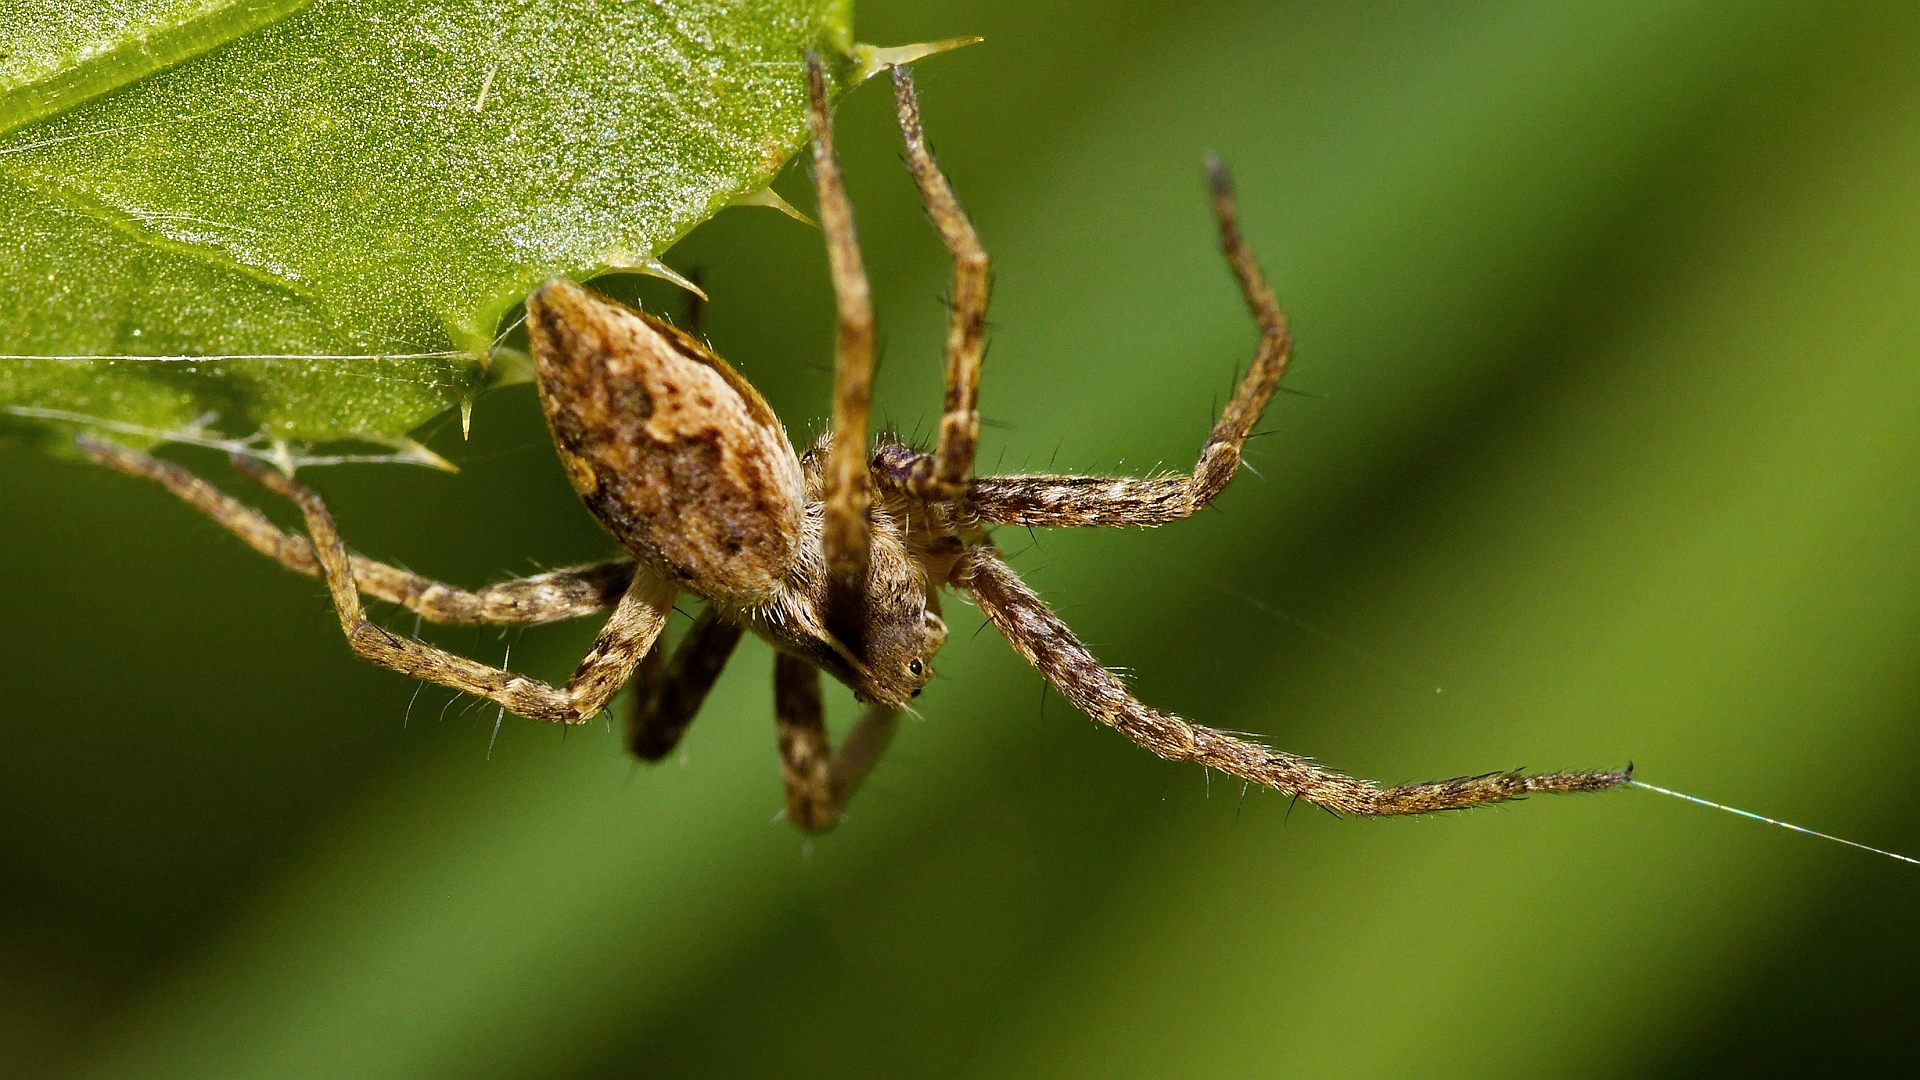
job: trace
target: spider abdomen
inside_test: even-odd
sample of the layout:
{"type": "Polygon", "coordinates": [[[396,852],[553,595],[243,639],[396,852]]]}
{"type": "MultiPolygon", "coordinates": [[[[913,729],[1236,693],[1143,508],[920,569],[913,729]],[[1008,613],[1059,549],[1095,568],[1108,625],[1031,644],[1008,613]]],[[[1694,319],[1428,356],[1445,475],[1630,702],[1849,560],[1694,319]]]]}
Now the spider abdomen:
{"type": "Polygon", "coordinates": [[[800,465],[778,420],[757,392],[722,360],[682,332],[562,280],[544,284],[528,302],[529,326],[542,405],[570,481],[596,519],[633,555],[686,590],[717,600],[749,604],[771,594],[791,566],[800,540],[803,498],[800,465]]]}

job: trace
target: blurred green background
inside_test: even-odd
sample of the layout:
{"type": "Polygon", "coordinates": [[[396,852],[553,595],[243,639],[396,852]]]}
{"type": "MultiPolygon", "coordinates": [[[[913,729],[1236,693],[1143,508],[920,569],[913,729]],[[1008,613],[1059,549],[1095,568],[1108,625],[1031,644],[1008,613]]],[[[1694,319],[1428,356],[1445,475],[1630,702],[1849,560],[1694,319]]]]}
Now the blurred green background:
{"type": "MultiPolygon", "coordinates": [[[[1849,1075],[1892,1068],[1919,1049],[1920,871],[1636,790],[1387,823],[1341,820],[1156,759],[1076,715],[961,604],[938,680],[840,831],[810,844],[774,817],[781,805],[764,646],[744,647],[674,761],[635,769],[610,732],[507,721],[489,758],[494,714],[353,659],[318,584],[273,567],[156,489],[93,468],[0,449],[0,681],[0,1074],[120,1077],[1113,1076],[1849,1075]]],[[[1185,469],[1255,338],[1211,237],[1198,164],[1211,148],[1235,166],[1249,234],[1296,323],[1300,354],[1240,480],[1209,514],[1158,532],[1002,534],[1019,567],[1149,702],[1389,781],[1494,769],[1637,765],[1643,778],[1908,852],[1920,841],[1920,7],[1908,2],[1113,3],[861,0],[859,38],[885,44],[978,33],[988,40],[918,72],[929,133],[997,263],[982,469],[1185,469]]],[[[452,581],[476,583],[611,552],[558,471],[528,387],[482,399],[469,443],[443,422],[429,440],[462,474],[377,467],[314,472],[356,548],[452,581]]],[[[668,260],[705,276],[708,333],[805,437],[828,408],[831,306],[818,234],[771,212],[739,210],[701,227],[668,260]]],[[[838,126],[887,341],[878,410],[904,430],[927,430],[938,409],[944,256],[900,164],[886,88],[852,94],[838,126]]],[[[562,678],[596,630],[585,622],[526,633],[441,633],[471,655],[562,678]]],[[[247,490],[212,456],[180,454],[232,490],[247,490]]],[[[804,172],[777,186],[810,205],[804,172]]]]}

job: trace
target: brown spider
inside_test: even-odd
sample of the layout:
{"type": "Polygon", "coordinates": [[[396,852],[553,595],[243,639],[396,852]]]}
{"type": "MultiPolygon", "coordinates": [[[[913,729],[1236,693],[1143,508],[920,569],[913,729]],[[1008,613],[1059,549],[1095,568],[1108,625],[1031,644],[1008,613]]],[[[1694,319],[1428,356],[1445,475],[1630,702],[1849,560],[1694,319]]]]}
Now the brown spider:
{"type": "Polygon", "coordinates": [[[1192,475],[1137,478],[1031,475],[971,477],[980,422],[975,406],[988,295],[989,260],[925,143],[908,70],[892,72],[911,173],[954,261],[953,311],[946,351],[946,399],[936,447],[930,454],[893,441],[867,442],[874,334],[869,290],[836,160],[819,59],[808,56],[813,166],[839,312],[832,432],[799,456],[764,399],[723,360],[676,327],[557,279],[542,285],[526,304],[540,398],[565,470],[589,509],[633,558],[520,579],[466,592],[348,552],[321,497],[254,459],[235,457],[236,467],[301,508],[311,539],[284,534],[257,512],[177,466],[106,442],[81,440],[94,461],[158,482],[288,568],[326,580],[353,651],[382,665],[492,701],[521,716],[572,725],[593,718],[632,677],[627,744],[643,760],[659,760],[677,744],[745,629],[776,648],[775,711],[790,820],[804,830],[826,830],[892,738],[899,713],[932,677],[931,661],[947,635],[938,600],[945,587],[965,593],[1028,661],[1071,703],[1165,758],[1191,761],[1346,814],[1392,815],[1470,806],[1537,792],[1596,791],[1627,782],[1627,772],[1501,773],[1386,788],[1149,708],[1137,701],[1006,564],[987,534],[990,526],[1155,526],[1190,516],[1215,498],[1239,468],[1242,446],[1284,372],[1292,345],[1286,321],[1240,233],[1226,171],[1210,161],[1212,199],[1225,254],[1263,336],[1254,359],[1208,438],[1192,475]],[[560,688],[389,633],[363,614],[361,592],[445,623],[533,625],[612,609],[613,615],[570,680],[560,688]],[[823,669],[871,704],[836,754],[823,724],[819,674],[823,669]],[[707,605],[670,658],[656,646],[679,591],[703,596],[707,605]]]}

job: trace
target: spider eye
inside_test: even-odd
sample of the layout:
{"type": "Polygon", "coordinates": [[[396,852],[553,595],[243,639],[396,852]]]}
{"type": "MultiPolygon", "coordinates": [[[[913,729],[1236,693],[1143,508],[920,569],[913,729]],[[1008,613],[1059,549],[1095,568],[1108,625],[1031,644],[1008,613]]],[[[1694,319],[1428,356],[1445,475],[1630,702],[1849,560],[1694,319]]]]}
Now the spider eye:
{"type": "Polygon", "coordinates": [[[923,664],[920,660],[914,659],[909,662],[908,669],[913,676],[919,676],[923,674],[925,669],[923,664]]]}

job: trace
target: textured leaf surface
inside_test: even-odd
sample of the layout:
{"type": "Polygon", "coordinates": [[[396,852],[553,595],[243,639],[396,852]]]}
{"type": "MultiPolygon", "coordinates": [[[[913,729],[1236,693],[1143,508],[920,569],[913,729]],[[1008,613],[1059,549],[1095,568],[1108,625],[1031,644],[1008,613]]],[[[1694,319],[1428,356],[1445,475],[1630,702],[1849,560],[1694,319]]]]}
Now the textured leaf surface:
{"type": "Polygon", "coordinates": [[[0,5],[0,24],[9,31],[0,44],[0,131],[4,131],[131,82],[277,20],[303,7],[309,0],[135,0],[72,2],[65,0],[8,0],[0,5]]]}
{"type": "Polygon", "coordinates": [[[631,4],[613,0],[322,0],[264,27],[298,5],[151,3],[89,14],[53,35],[45,0],[8,0],[0,127],[40,110],[56,80],[99,92],[193,50],[202,54],[0,136],[0,355],[69,357],[321,355],[317,360],[255,359],[183,364],[11,360],[0,372],[0,407],[87,412],[124,424],[165,429],[216,413],[223,432],[291,439],[395,438],[486,384],[482,361],[503,315],[542,277],[648,264],[680,235],[734,200],[762,188],[804,140],[802,52],[812,46],[848,55],[848,5],[837,0],[631,4]]]}

